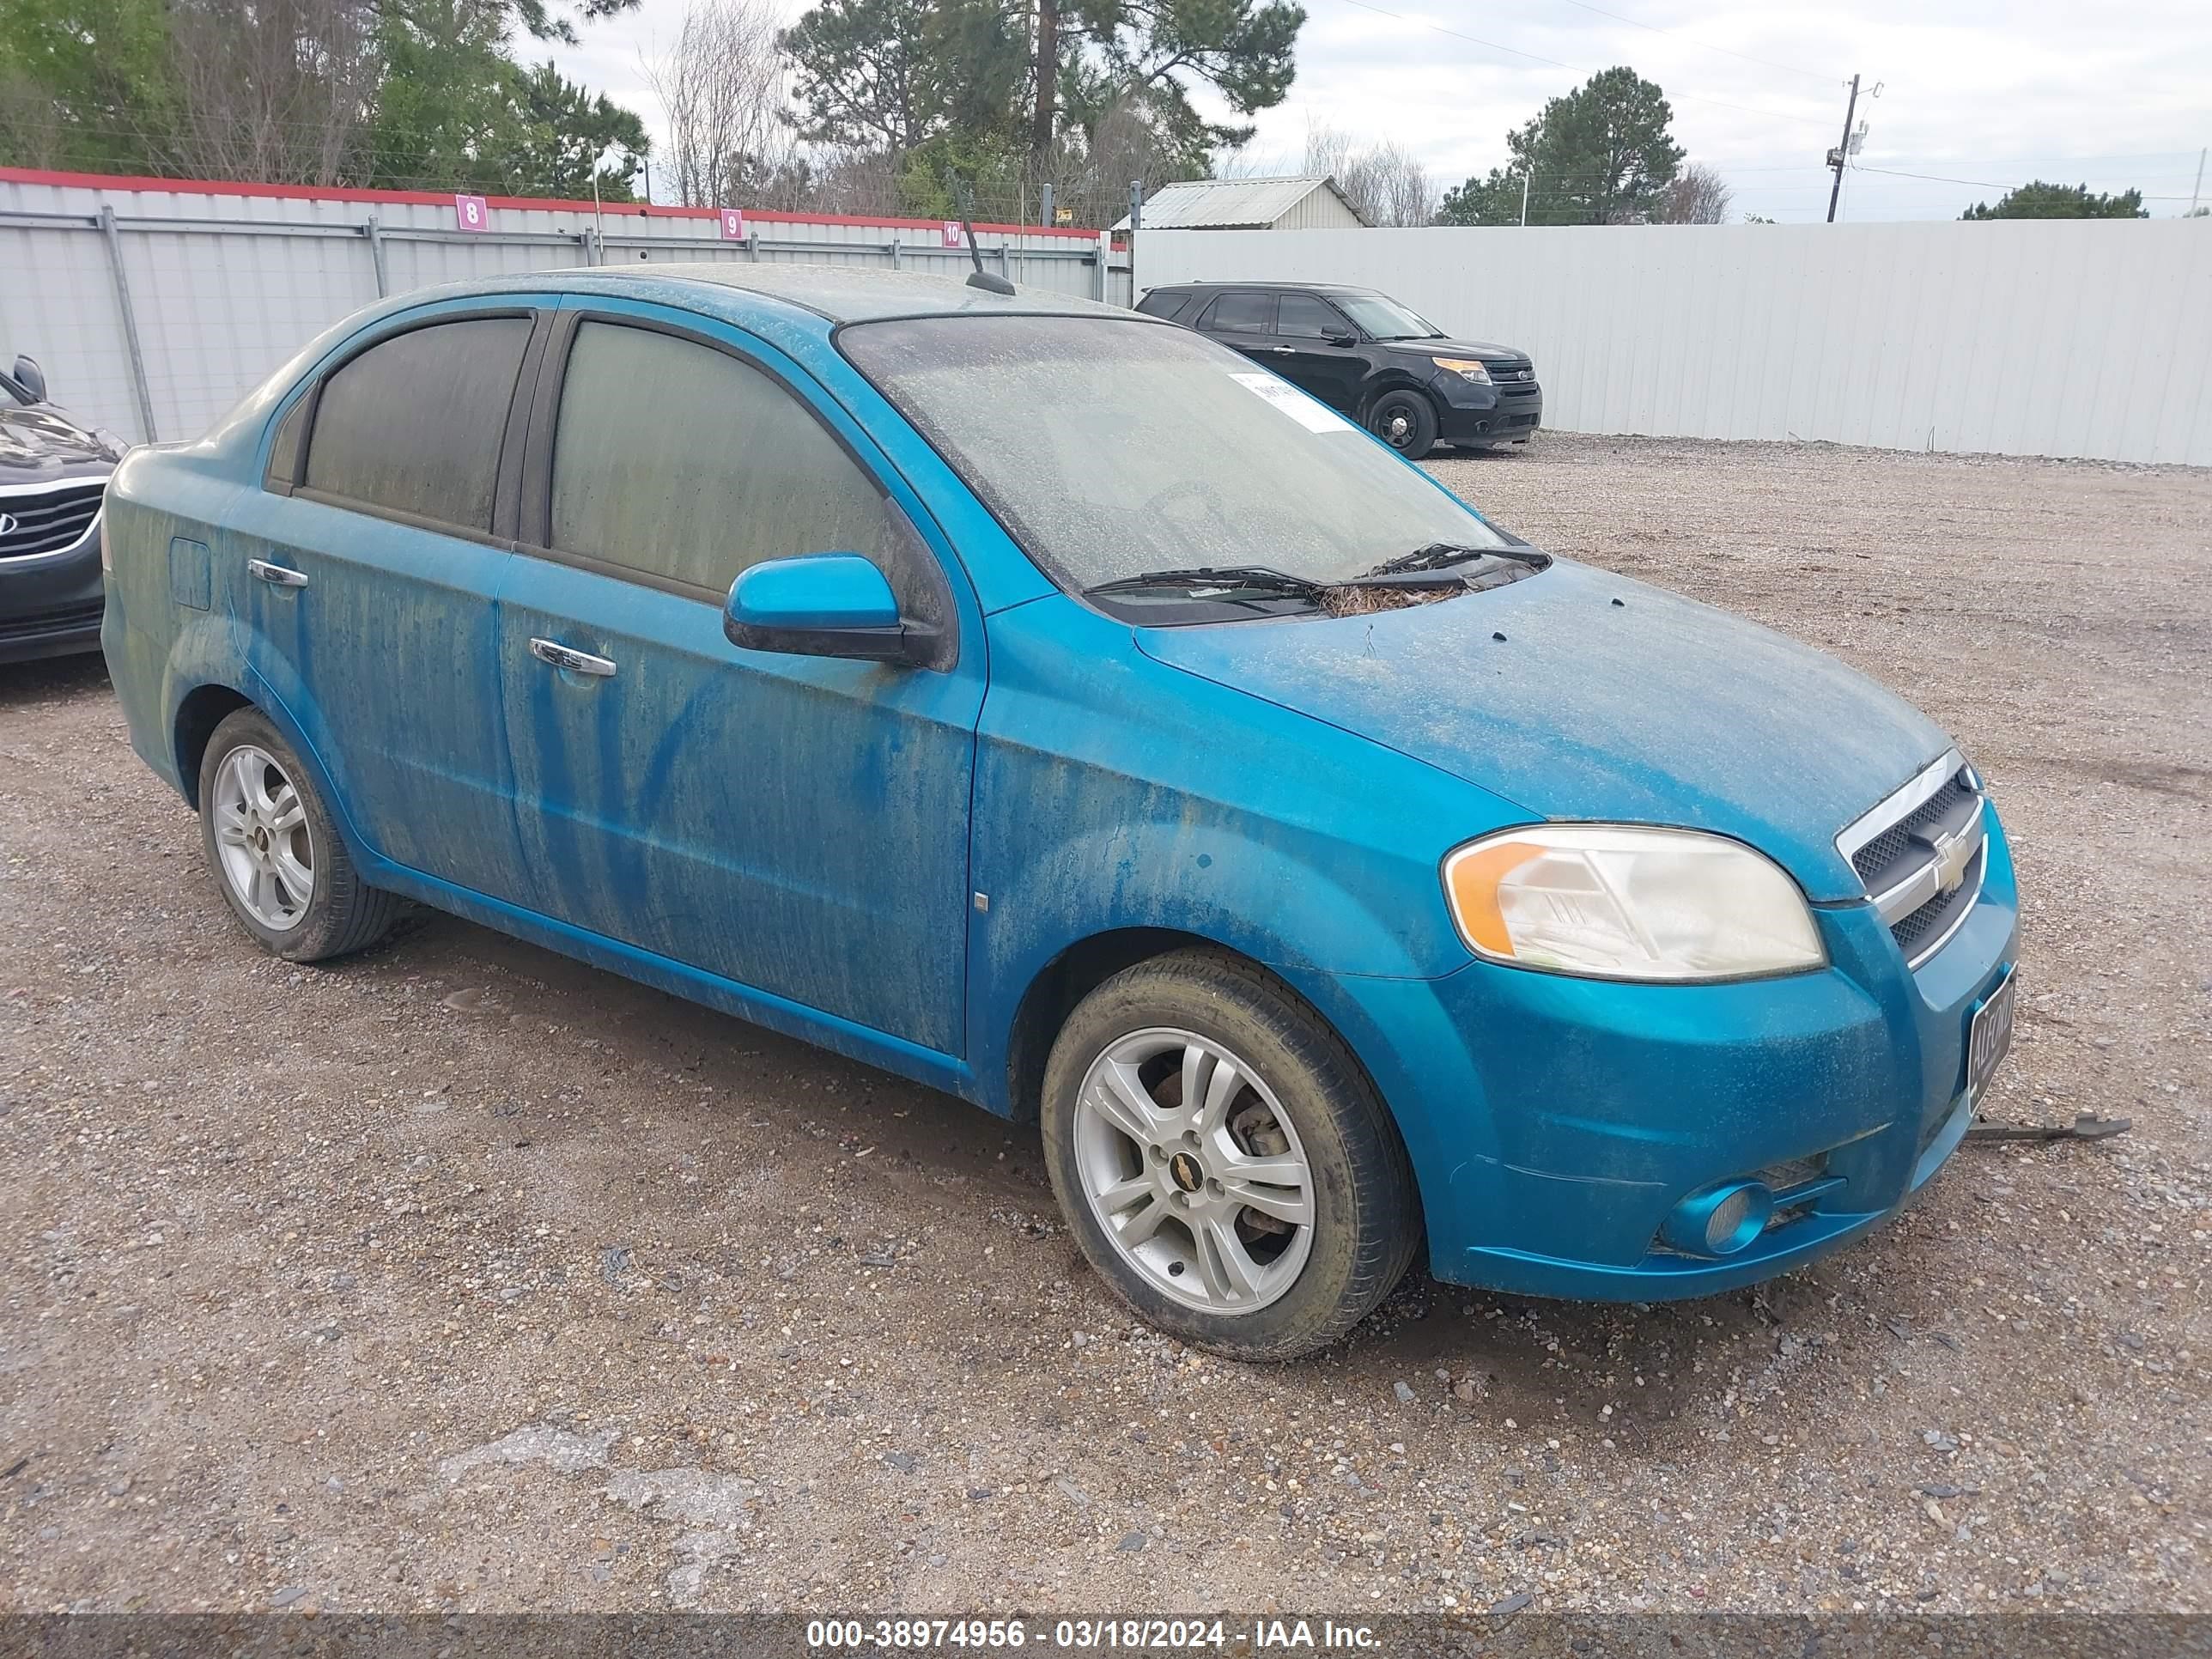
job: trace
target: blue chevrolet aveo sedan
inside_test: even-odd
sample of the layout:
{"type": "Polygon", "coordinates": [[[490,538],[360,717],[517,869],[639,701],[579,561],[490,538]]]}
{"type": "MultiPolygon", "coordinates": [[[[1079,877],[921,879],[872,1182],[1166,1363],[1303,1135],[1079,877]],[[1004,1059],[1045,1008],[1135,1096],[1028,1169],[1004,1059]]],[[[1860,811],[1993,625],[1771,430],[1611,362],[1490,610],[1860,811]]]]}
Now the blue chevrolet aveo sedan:
{"type": "Polygon", "coordinates": [[[307,963],[368,946],[407,900],[441,908],[1039,1124],[1053,1185],[1089,1261],[1144,1318],[1222,1354],[1288,1358],[1342,1338],[1422,1253],[1439,1279],[1530,1294],[1651,1300],[1736,1287],[1820,1256],[1892,1215],[1953,1152],[2008,1037],[2016,922],[2013,866],[1980,780],[1943,732],[1881,688],[1788,639],[1629,579],[1540,555],[1325,407],[1201,336],[1109,307],[884,270],[744,264],[540,273],[407,296],[318,338],[199,442],[134,451],[107,495],[106,650],[137,753],[197,810],[216,887],[264,948],[307,963]]]}

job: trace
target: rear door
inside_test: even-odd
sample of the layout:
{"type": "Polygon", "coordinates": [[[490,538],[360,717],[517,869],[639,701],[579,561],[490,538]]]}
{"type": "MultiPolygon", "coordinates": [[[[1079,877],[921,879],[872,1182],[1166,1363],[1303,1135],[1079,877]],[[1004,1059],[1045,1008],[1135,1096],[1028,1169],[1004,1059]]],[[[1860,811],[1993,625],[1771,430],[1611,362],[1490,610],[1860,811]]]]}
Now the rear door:
{"type": "Polygon", "coordinates": [[[1275,295],[1270,291],[1231,289],[1218,295],[1199,314],[1197,328],[1211,337],[1273,369],[1278,367],[1278,355],[1274,350],[1275,295]]]}
{"type": "Polygon", "coordinates": [[[510,803],[511,777],[498,704],[494,597],[510,555],[495,538],[503,463],[519,477],[520,427],[510,446],[509,421],[544,309],[503,301],[501,309],[416,315],[353,352],[303,390],[279,419],[264,488],[242,501],[212,552],[217,602],[250,626],[252,659],[322,758],[352,826],[371,850],[409,868],[500,898],[526,896],[510,803]]]}
{"type": "Polygon", "coordinates": [[[500,659],[522,840],[545,909],[574,926],[943,1054],[960,1052],[964,1000],[969,793],[985,672],[980,614],[946,544],[874,444],[793,362],[748,334],[695,316],[610,303],[565,313],[540,381],[524,489],[523,544],[502,594],[500,659]],[[825,551],[860,552],[883,568],[907,613],[944,629],[946,654],[928,669],[739,649],[723,636],[723,607],[732,580],[760,560],[825,551]],[[552,647],[590,659],[581,672],[552,647]]]}

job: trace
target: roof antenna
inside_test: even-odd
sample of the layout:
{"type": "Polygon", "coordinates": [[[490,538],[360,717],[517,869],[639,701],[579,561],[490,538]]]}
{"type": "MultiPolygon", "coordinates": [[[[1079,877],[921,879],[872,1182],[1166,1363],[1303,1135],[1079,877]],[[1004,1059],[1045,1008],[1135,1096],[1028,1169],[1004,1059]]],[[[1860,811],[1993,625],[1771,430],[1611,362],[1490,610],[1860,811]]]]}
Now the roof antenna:
{"type": "Polygon", "coordinates": [[[973,272],[966,280],[968,285],[991,293],[1012,296],[1016,291],[1014,286],[1004,277],[985,272],[972,222],[972,196],[967,182],[956,177],[955,185],[963,228],[974,265],[973,272]]]}

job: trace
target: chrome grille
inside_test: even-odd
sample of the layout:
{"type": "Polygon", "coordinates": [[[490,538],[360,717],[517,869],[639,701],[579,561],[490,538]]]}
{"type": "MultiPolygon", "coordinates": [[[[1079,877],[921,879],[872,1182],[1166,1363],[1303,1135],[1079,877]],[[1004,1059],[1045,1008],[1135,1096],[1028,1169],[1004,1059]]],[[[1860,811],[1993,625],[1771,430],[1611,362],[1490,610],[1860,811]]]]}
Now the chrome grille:
{"type": "Polygon", "coordinates": [[[1943,945],[1969,914],[1981,890],[1986,860],[1985,800],[1977,776],[1954,749],[1839,834],[1837,848],[1851,863],[1909,963],[1915,969],[1943,945]]]}
{"type": "Polygon", "coordinates": [[[83,541],[99,512],[106,480],[75,480],[43,489],[0,493],[0,562],[62,550],[83,541]]]}

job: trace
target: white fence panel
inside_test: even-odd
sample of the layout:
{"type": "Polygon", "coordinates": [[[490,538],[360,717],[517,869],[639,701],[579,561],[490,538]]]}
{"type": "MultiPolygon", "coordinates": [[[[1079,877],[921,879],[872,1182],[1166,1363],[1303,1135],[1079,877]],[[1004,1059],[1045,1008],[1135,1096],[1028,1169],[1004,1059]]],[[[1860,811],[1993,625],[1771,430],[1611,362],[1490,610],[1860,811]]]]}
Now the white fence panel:
{"type": "MultiPolygon", "coordinates": [[[[94,423],[134,439],[194,437],[321,329],[385,295],[501,273],[646,260],[824,261],[963,276],[972,267],[965,247],[945,247],[939,222],[744,216],[743,239],[726,239],[715,213],[623,204],[597,214],[586,204],[492,202],[484,231],[461,230],[453,198],[391,192],[301,192],[253,187],[44,174],[0,168],[0,365],[23,351],[40,360],[57,400],[94,423]]],[[[1128,301],[1127,270],[1107,268],[1106,238],[1091,231],[977,228],[985,266],[1021,283],[1086,298],[1128,301]]]]}
{"type": "Polygon", "coordinates": [[[1525,348],[1536,360],[1547,426],[1590,432],[1757,440],[1813,439],[1884,447],[2212,465],[2212,220],[1744,226],[1142,232],[1137,252],[1137,289],[1187,280],[1334,281],[1379,289],[1405,301],[1452,333],[1525,348]]]}

